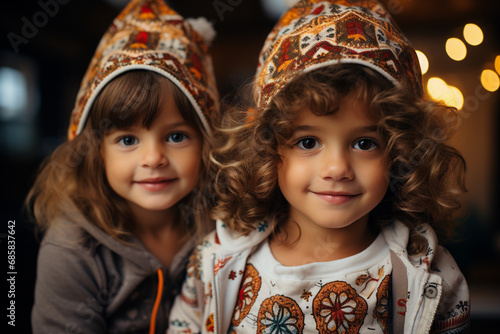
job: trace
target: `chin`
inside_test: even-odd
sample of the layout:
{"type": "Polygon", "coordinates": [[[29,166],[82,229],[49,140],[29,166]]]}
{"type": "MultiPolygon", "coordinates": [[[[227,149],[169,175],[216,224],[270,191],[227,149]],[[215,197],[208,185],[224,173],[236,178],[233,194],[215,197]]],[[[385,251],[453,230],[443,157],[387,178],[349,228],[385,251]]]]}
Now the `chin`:
{"type": "Polygon", "coordinates": [[[169,209],[172,208],[173,205],[169,204],[165,205],[154,205],[148,204],[150,205],[137,205],[144,210],[154,212],[164,211],[169,209]]]}

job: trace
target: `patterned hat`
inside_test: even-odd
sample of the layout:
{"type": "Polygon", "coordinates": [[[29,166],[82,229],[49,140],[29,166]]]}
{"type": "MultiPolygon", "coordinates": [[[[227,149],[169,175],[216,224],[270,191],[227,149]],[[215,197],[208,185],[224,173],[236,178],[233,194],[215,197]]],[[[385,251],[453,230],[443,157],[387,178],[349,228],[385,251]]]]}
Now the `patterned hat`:
{"type": "Polygon", "coordinates": [[[207,117],[216,107],[218,96],[211,60],[207,50],[211,39],[216,35],[209,22],[202,18],[194,20],[186,20],[165,4],[163,0],[132,0],[117,17],[102,38],[82,82],[71,117],[68,135],[69,141],[80,133],[84,127],[94,100],[107,83],[122,73],[133,70],[149,70],[162,74],[178,87],[186,96],[196,111],[206,131],[210,134],[210,129],[207,117]]]}
{"type": "Polygon", "coordinates": [[[415,51],[382,5],[375,0],[300,0],[295,3],[281,18],[268,36],[260,54],[255,86],[259,106],[265,108],[273,96],[295,75],[321,67],[341,63],[355,63],[367,66],[377,71],[397,85],[400,84],[406,87],[419,97],[423,95],[420,66],[415,51]]]}

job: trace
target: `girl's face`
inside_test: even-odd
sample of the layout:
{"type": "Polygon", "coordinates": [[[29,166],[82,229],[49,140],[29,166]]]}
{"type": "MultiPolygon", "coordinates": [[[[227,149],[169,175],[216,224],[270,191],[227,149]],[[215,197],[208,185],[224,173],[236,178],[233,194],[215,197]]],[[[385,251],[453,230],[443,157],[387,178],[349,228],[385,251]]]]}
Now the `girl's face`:
{"type": "Polygon", "coordinates": [[[161,110],[149,129],[144,128],[139,124],[124,130],[115,129],[105,136],[102,146],[102,153],[107,179],[112,189],[129,203],[134,212],[167,210],[171,208],[194,189],[200,177],[202,146],[202,138],[198,130],[186,122],[171,99],[169,104],[161,110]]]}
{"type": "Polygon", "coordinates": [[[370,211],[376,207],[385,195],[388,185],[386,174],[388,167],[384,153],[384,142],[377,132],[376,123],[369,117],[367,105],[363,101],[350,97],[343,99],[337,112],[324,116],[317,116],[309,111],[301,113],[294,121],[294,131],[289,144],[279,147],[283,162],[278,168],[278,180],[281,191],[290,205],[289,219],[297,223],[303,230],[320,232],[326,229],[341,229],[352,228],[359,224],[363,230],[366,226],[370,211]]]}

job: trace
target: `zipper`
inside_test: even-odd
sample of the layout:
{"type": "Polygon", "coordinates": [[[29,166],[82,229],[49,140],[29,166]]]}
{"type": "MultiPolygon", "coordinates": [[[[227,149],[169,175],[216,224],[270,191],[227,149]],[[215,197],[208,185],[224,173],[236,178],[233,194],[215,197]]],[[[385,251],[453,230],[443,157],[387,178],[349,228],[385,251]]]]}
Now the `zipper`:
{"type": "Polygon", "coordinates": [[[158,284],[157,295],[154,304],[151,316],[149,334],[154,334],[155,332],[156,322],[156,318],[160,304],[162,298],[163,292],[164,279],[163,272],[161,268],[157,269],[158,280],[158,284]]]}
{"type": "MultiPolygon", "coordinates": [[[[441,299],[443,288],[442,290],[442,285],[439,285],[438,294],[434,300],[436,300],[434,303],[434,308],[433,306],[431,315],[433,316],[429,317],[430,321],[427,321],[425,327],[425,332],[423,333],[429,333],[431,329],[434,318],[436,314],[439,303],[441,299]]],[[[424,298],[427,298],[427,300],[430,300],[430,298],[424,296],[424,298]]],[[[424,288],[424,292],[425,294],[425,290],[424,288]]]]}
{"type": "Polygon", "coordinates": [[[217,315],[218,305],[216,288],[215,275],[215,259],[216,257],[214,252],[211,256],[212,263],[211,274],[211,278],[212,294],[213,302],[215,305],[213,318],[214,324],[214,333],[217,334],[218,332],[218,313],[217,315]]]}

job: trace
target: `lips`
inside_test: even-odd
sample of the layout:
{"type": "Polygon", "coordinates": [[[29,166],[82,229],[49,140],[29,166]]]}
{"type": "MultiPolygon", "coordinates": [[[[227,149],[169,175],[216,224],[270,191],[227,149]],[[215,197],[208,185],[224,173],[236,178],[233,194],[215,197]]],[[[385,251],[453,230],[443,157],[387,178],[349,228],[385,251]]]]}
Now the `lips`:
{"type": "Polygon", "coordinates": [[[134,181],[134,183],[144,188],[149,191],[160,191],[166,188],[173,183],[176,179],[174,178],[149,178],[138,181],[134,181]]]}
{"type": "Polygon", "coordinates": [[[360,195],[359,193],[337,192],[311,192],[321,199],[326,202],[330,204],[338,205],[346,203],[350,201],[360,195]]]}

